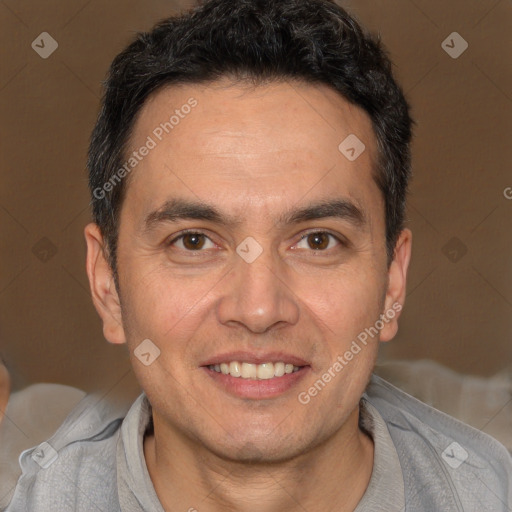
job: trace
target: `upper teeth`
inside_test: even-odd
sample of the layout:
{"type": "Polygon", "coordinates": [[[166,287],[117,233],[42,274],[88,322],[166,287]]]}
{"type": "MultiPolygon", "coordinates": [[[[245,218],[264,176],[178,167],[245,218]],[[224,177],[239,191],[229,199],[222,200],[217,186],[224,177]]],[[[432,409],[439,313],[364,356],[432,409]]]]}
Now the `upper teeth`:
{"type": "Polygon", "coordinates": [[[248,379],[270,379],[274,377],[280,377],[284,375],[298,371],[299,367],[289,363],[279,362],[274,363],[270,362],[261,364],[255,364],[243,362],[231,361],[233,362],[210,365],[209,369],[236,377],[240,377],[248,379]]]}

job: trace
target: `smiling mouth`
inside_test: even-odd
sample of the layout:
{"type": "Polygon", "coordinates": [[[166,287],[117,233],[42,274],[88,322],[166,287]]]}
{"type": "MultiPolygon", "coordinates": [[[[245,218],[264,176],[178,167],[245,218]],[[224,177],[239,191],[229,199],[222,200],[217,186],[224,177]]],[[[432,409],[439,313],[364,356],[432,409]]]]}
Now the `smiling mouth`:
{"type": "Polygon", "coordinates": [[[290,363],[281,362],[256,364],[236,361],[232,361],[213,365],[208,365],[207,368],[212,371],[237,378],[256,380],[267,380],[282,377],[288,374],[294,373],[300,370],[303,366],[296,366],[290,363]]]}

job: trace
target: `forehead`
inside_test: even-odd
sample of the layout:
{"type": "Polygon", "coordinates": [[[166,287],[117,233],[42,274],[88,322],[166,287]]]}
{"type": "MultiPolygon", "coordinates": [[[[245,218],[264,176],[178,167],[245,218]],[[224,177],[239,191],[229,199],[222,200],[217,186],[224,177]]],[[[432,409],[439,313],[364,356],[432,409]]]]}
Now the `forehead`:
{"type": "Polygon", "coordinates": [[[376,142],[370,119],[364,111],[346,101],[335,91],[326,86],[288,82],[278,82],[260,86],[237,84],[223,80],[211,84],[174,86],[165,88],[150,97],[140,112],[132,133],[127,156],[145,146],[151,146],[130,176],[125,201],[136,201],[141,210],[149,210],[170,199],[173,192],[210,203],[220,202],[233,213],[242,215],[250,204],[257,204],[260,209],[287,207],[304,196],[326,198],[330,192],[341,192],[358,203],[380,203],[378,190],[373,179],[376,157],[376,142]],[[364,149],[358,158],[352,160],[347,157],[345,140],[357,151],[364,149]]]}

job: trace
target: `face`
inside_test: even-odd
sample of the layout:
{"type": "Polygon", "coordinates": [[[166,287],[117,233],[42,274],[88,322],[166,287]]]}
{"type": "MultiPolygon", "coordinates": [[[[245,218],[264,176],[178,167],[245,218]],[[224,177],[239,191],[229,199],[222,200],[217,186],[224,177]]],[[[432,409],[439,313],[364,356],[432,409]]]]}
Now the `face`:
{"type": "Polygon", "coordinates": [[[103,319],[105,336],[111,343],[128,343],[136,376],[152,404],[155,427],[230,459],[282,460],[310,450],[349,425],[357,425],[357,406],[371,373],[379,342],[394,337],[397,316],[378,324],[380,333],[354,348],[353,341],[404,298],[405,278],[410,249],[410,235],[402,232],[394,262],[387,266],[383,198],[373,179],[376,157],[376,143],[368,115],[325,86],[283,83],[253,88],[224,81],[213,84],[173,87],[158,92],[144,106],[134,128],[129,151],[137,151],[140,159],[129,176],[121,213],[118,246],[119,295],[101,251],[103,240],[94,224],[85,229],[89,247],[88,270],[96,306],[103,319]],[[366,146],[359,157],[350,159],[337,147],[352,133],[366,146]],[[177,111],[172,128],[163,124],[177,111]],[[136,356],[140,344],[144,363],[136,356]]]}

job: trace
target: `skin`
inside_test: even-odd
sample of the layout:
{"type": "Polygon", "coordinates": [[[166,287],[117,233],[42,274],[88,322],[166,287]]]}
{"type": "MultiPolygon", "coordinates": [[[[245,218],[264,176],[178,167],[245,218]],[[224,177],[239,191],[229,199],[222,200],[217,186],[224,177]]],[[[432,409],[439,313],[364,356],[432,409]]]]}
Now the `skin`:
{"type": "Polygon", "coordinates": [[[0,360],[0,423],[2,422],[7,405],[10,393],[10,378],[7,369],[4,364],[0,360]]]}
{"type": "Polygon", "coordinates": [[[166,510],[245,511],[354,510],[368,485],[373,465],[373,441],[358,428],[359,401],[371,375],[379,345],[396,335],[398,314],[305,406],[296,397],[314,384],[350,346],[359,333],[376,323],[380,315],[405,299],[406,276],[411,250],[411,231],[402,231],[391,265],[386,265],[384,201],[371,173],[376,159],[376,141],[368,115],[325,86],[287,83],[253,87],[224,80],[213,84],[172,87],[157,92],[143,107],[132,134],[131,149],[139,148],[158,125],[192,96],[199,104],[142,160],[130,176],[120,218],[118,254],[119,291],[115,287],[101,232],[94,223],[85,227],[88,250],[87,267],[94,303],[103,321],[104,336],[112,343],[127,343],[135,373],[153,407],[154,433],[144,438],[146,464],[160,500],[166,510]],[[237,350],[262,353],[277,349],[305,359],[311,367],[299,385],[272,399],[237,398],[214,384],[201,365],[211,356],[237,350]],[[178,219],[152,223],[148,230],[146,219],[175,198],[206,203],[237,222],[225,225],[212,220],[178,219]],[[286,212],[320,201],[340,198],[357,206],[365,222],[331,216],[294,223],[279,222],[286,212]],[[351,133],[363,141],[367,149],[352,163],[340,153],[337,146],[351,133]],[[133,352],[147,337],[160,349],[160,356],[149,366],[142,365],[133,352]],[[253,263],[246,263],[235,250],[247,236],[253,237],[264,251],[253,263]],[[201,249],[194,249],[189,238],[174,241],[187,228],[204,234],[201,249]],[[326,231],[334,236],[320,237],[321,245],[305,235],[326,231]]]}

